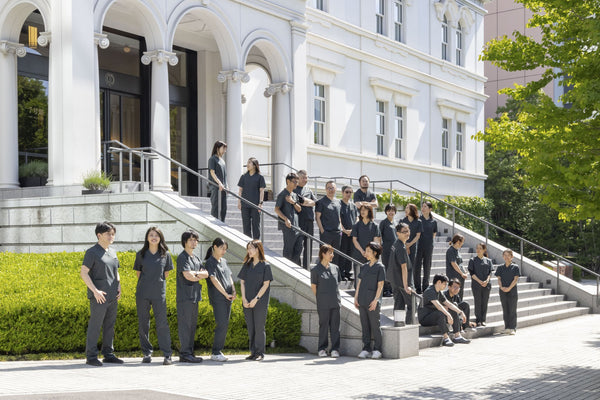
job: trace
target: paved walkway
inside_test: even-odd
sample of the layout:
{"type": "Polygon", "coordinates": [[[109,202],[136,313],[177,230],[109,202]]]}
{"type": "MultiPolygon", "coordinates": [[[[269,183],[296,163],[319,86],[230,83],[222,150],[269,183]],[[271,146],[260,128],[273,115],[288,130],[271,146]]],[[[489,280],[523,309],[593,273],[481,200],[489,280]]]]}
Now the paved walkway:
{"type": "Polygon", "coordinates": [[[360,360],[350,357],[320,359],[309,354],[269,355],[262,363],[245,361],[242,356],[234,356],[225,364],[205,360],[201,365],[178,364],[162,367],[160,357],[151,365],[140,365],[140,359],[127,359],[124,366],[109,365],[98,368],[85,366],[82,361],[0,362],[0,400],[15,399],[131,399],[186,399],[190,397],[205,399],[274,399],[370,399],[374,400],[409,399],[600,399],[600,315],[586,315],[580,317],[522,329],[514,336],[499,336],[476,339],[470,345],[457,345],[452,348],[434,348],[423,350],[419,356],[401,360],[360,360]]]}

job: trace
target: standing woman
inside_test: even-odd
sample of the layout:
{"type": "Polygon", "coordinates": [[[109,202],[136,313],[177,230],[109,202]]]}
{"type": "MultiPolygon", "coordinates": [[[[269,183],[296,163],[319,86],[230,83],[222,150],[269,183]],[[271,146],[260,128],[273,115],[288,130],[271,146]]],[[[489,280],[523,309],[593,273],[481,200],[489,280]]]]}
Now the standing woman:
{"type": "MultiPolygon", "coordinates": [[[[383,250],[381,260],[386,269],[386,276],[390,276],[388,270],[392,245],[394,244],[397,239],[396,234],[396,230],[394,222],[394,218],[397,212],[396,207],[392,204],[387,204],[385,208],[386,218],[381,221],[379,225],[379,229],[381,234],[383,250]]],[[[388,280],[384,285],[384,297],[392,297],[392,286],[388,280]]]]}
{"type": "Polygon", "coordinates": [[[219,140],[215,142],[212,151],[211,156],[208,161],[209,177],[209,181],[214,183],[218,186],[210,185],[211,199],[211,215],[224,222],[227,210],[227,202],[225,189],[227,188],[226,165],[223,157],[227,149],[227,144],[219,140]],[[221,196],[221,212],[219,216],[219,192],[221,196]]]}
{"type": "Polygon", "coordinates": [[[516,334],[517,320],[517,305],[518,301],[517,284],[520,274],[519,268],[516,264],[512,262],[513,256],[512,250],[506,248],[503,253],[504,264],[497,267],[495,274],[498,277],[499,291],[503,312],[503,316],[505,327],[504,333],[512,335],[516,334]]]}
{"type": "Polygon", "coordinates": [[[150,309],[153,308],[156,324],[156,329],[159,346],[164,356],[163,365],[172,365],[171,357],[172,353],[170,332],[167,318],[166,295],[166,280],[173,267],[173,262],[161,230],[156,227],[151,227],[146,231],[144,246],[136,255],[134,266],[138,279],[136,289],[136,305],[138,317],[138,326],[140,345],[144,355],[142,363],[150,363],[153,347],[149,340],[150,316],[150,309]]]}
{"type": "Polygon", "coordinates": [[[265,345],[266,341],[265,326],[269,302],[270,283],[273,279],[270,265],[266,263],[263,246],[259,240],[253,240],[247,244],[247,251],[242,268],[238,275],[240,282],[243,309],[249,337],[249,345],[251,353],[246,359],[260,361],[264,359],[265,345]]]}
{"type": "Polygon", "coordinates": [[[471,258],[468,265],[468,270],[471,277],[471,287],[474,298],[474,302],[476,321],[477,326],[485,326],[489,298],[492,286],[490,281],[492,274],[493,267],[491,261],[488,257],[486,243],[479,243],[476,247],[476,251],[477,255],[471,258]]]}
{"type": "Polygon", "coordinates": [[[422,232],[418,242],[418,246],[416,255],[415,264],[413,264],[414,282],[417,293],[422,293],[429,285],[430,271],[431,273],[432,257],[435,237],[437,233],[437,221],[432,218],[431,211],[433,207],[431,201],[425,201],[422,205],[420,220],[422,225],[422,232]],[[421,280],[421,267],[423,270],[422,283],[421,280]]]}
{"type": "Polygon", "coordinates": [[[362,332],[363,350],[359,353],[358,357],[363,359],[368,357],[377,359],[382,357],[382,334],[380,324],[380,301],[383,289],[385,278],[385,267],[378,260],[382,251],[382,247],[379,243],[371,242],[366,247],[365,254],[368,261],[361,268],[356,289],[354,301],[355,307],[359,310],[362,332]],[[374,340],[373,352],[371,354],[371,333],[374,340]]]}
{"type": "Polygon", "coordinates": [[[205,258],[205,268],[208,273],[207,281],[209,300],[212,306],[216,324],[215,326],[211,360],[224,362],[229,359],[223,355],[222,350],[224,348],[229,322],[232,303],[236,297],[236,293],[232,278],[232,273],[223,257],[228,249],[228,244],[221,238],[215,238],[211,246],[207,251],[205,258]]]}
{"type": "Polygon", "coordinates": [[[354,249],[352,257],[363,263],[367,262],[366,254],[365,252],[368,245],[372,242],[381,243],[381,234],[377,225],[373,221],[373,209],[367,205],[363,205],[359,208],[360,218],[353,226],[351,235],[353,240],[354,249]]]}
{"type": "Polygon", "coordinates": [[[459,292],[461,299],[463,298],[464,288],[464,283],[468,276],[464,271],[461,265],[463,261],[461,256],[458,250],[464,245],[464,237],[459,234],[455,234],[452,239],[449,247],[446,253],[446,275],[450,281],[450,279],[455,278],[459,280],[461,284],[461,288],[459,292]]]}
{"type": "Polygon", "coordinates": [[[311,288],[313,293],[316,297],[317,310],[319,319],[319,328],[318,357],[327,357],[328,339],[328,335],[331,334],[331,357],[336,358],[340,356],[339,350],[340,346],[340,314],[341,300],[338,288],[339,283],[341,279],[341,273],[337,265],[331,263],[334,256],[334,251],[332,246],[328,244],[323,244],[319,250],[319,262],[311,271],[311,288]]]}
{"type": "MultiPolygon", "coordinates": [[[[420,238],[422,231],[422,224],[419,219],[418,210],[415,204],[409,203],[405,209],[406,215],[402,222],[406,223],[409,227],[410,231],[410,235],[405,245],[407,253],[411,262],[411,265],[415,265],[415,260],[417,252],[418,242],[420,238]]],[[[413,273],[413,281],[414,279],[414,271],[413,273]]]]}
{"type": "MultiPolygon", "coordinates": [[[[247,163],[247,172],[241,176],[238,183],[239,191],[239,196],[262,208],[263,203],[264,191],[266,186],[264,177],[260,173],[259,161],[252,156],[247,163]]],[[[260,239],[260,216],[258,210],[238,199],[238,207],[241,211],[243,227],[243,231],[245,235],[256,239],[260,239]]]]}

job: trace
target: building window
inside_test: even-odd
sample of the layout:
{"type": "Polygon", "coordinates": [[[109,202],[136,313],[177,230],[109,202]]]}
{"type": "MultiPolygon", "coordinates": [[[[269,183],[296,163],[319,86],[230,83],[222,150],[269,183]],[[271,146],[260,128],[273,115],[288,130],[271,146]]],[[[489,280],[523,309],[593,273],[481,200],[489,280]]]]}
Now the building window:
{"type": "Polygon", "coordinates": [[[314,0],[314,7],[319,10],[323,11],[327,11],[325,9],[325,0],[314,0]]]}
{"type": "Polygon", "coordinates": [[[385,103],[381,101],[376,101],[376,130],[375,130],[377,142],[377,155],[385,155],[384,151],[385,119],[385,103]]]}
{"type": "Polygon", "coordinates": [[[449,31],[448,22],[446,17],[444,14],[444,16],[441,27],[441,37],[442,53],[441,55],[443,60],[445,60],[449,61],[449,54],[448,50],[449,44],[448,40],[449,38],[449,31]]]}
{"type": "Polygon", "coordinates": [[[325,91],[325,86],[318,84],[314,84],[314,144],[324,145],[324,136],[326,119],[325,108],[326,104],[325,91]]]}
{"type": "Polygon", "coordinates": [[[442,122],[442,166],[446,166],[446,167],[450,166],[449,163],[449,123],[448,119],[443,119],[442,122]]]}
{"type": "Polygon", "coordinates": [[[377,2],[376,19],[376,33],[383,35],[385,34],[384,24],[385,20],[385,0],[376,0],[377,2]]]}
{"type": "Polygon", "coordinates": [[[463,162],[463,142],[464,138],[463,129],[463,123],[457,122],[456,127],[456,168],[460,169],[464,169],[463,162]]]}
{"type": "Polygon", "coordinates": [[[463,39],[463,34],[462,27],[460,23],[459,22],[456,31],[456,65],[460,66],[464,65],[462,63],[463,39]]]}
{"type": "Polygon", "coordinates": [[[403,0],[394,0],[394,18],[395,36],[395,40],[401,42],[403,41],[402,29],[403,23],[404,12],[403,5],[403,0]]]}
{"type": "Polygon", "coordinates": [[[395,157],[401,159],[403,158],[403,152],[404,130],[404,121],[403,114],[404,116],[403,108],[399,106],[395,106],[394,126],[395,128],[395,157]]]}

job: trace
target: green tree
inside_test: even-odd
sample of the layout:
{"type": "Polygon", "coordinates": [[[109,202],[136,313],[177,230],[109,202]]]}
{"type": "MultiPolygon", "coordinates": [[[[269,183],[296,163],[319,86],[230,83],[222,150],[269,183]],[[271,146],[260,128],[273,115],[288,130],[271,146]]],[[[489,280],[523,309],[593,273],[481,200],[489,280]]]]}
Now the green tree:
{"type": "Polygon", "coordinates": [[[45,88],[42,81],[32,78],[18,76],[18,94],[19,136],[19,152],[28,149],[43,147],[47,147],[48,143],[48,130],[47,126],[48,104],[45,88]]]}
{"type": "Polygon", "coordinates": [[[528,23],[528,27],[539,29],[542,38],[538,41],[514,31],[512,40],[506,36],[490,41],[484,50],[481,58],[507,71],[532,70],[538,68],[545,69],[540,79],[521,86],[501,90],[521,104],[514,118],[505,113],[498,119],[489,121],[485,133],[479,133],[476,138],[487,142],[491,150],[509,151],[518,155],[517,166],[523,173],[523,184],[539,189],[538,194],[542,202],[558,212],[559,217],[564,220],[583,220],[600,217],[600,199],[598,195],[600,162],[600,0],[515,0],[534,12],[528,23]],[[565,106],[558,105],[541,91],[554,79],[567,89],[560,100],[565,106]],[[539,93],[538,102],[523,101],[539,93]]]}

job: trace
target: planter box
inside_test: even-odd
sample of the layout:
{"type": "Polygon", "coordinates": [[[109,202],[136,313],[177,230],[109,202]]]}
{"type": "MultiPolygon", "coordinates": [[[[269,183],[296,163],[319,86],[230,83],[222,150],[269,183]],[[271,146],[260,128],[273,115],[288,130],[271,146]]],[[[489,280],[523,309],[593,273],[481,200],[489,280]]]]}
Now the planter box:
{"type": "Polygon", "coordinates": [[[18,179],[21,187],[30,187],[45,186],[47,183],[47,178],[45,177],[23,177],[18,179]]]}

